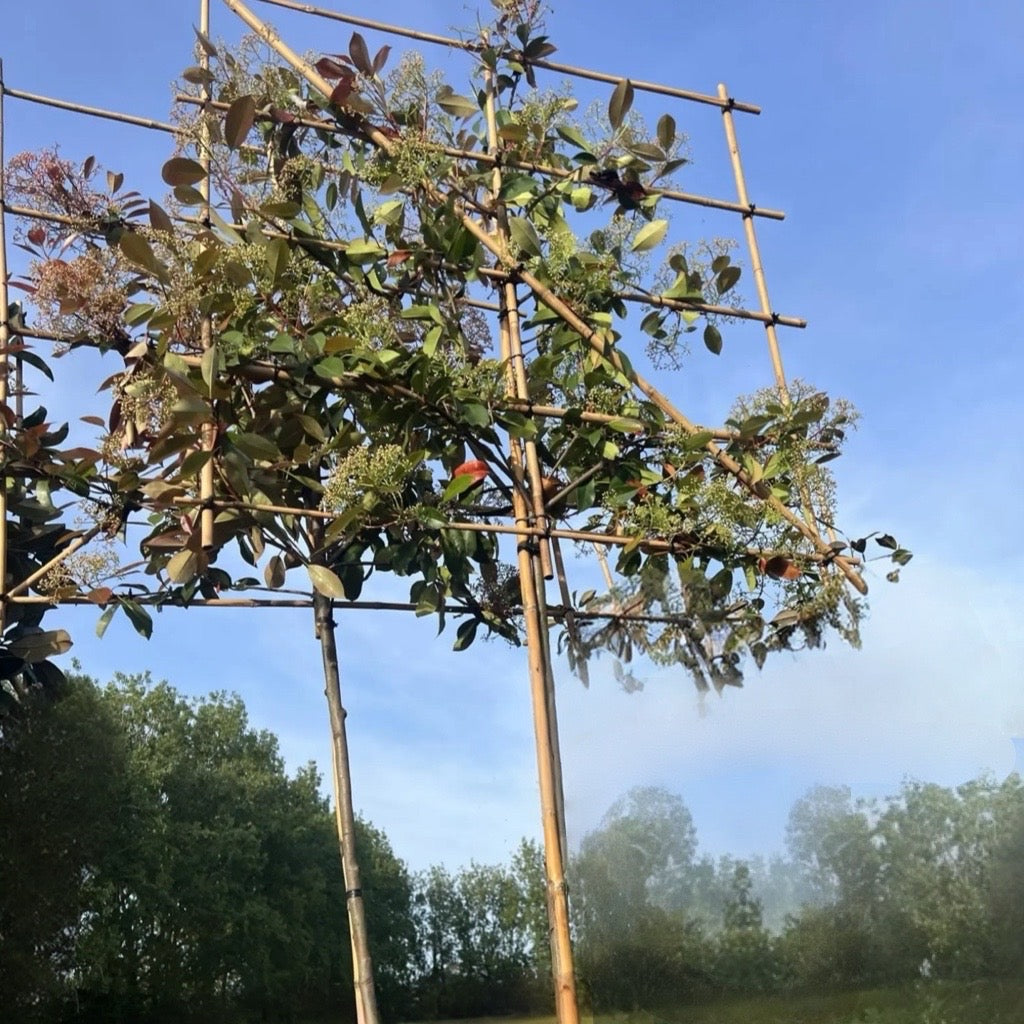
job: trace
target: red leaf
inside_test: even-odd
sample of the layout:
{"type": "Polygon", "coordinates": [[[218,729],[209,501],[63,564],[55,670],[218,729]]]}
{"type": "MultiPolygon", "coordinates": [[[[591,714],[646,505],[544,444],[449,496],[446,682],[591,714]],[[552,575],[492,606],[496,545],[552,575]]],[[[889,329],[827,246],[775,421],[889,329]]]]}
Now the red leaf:
{"type": "Polygon", "coordinates": [[[349,78],[342,78],[331,94],[330,102],[338,106],[342,107],[346,105],[353,89],[353,79],[349,78]]]}
{"type": "Polygon", "coordinates": [[[453,478],[458,476],[465,475],[471,476],[477,482],[481,481],[489,475],[490,470],[488,464],[481,460],[470,460],[461,464],[454,469],[452,474],[453,478]]]}
{"type": "Polygon", "coordinates": [[[347,77],[352,77],[352,71],[329,56],[325,56],[318,60],[314,66],[319,73],[324,77],[328,79],[335,79],[347,77]]]}

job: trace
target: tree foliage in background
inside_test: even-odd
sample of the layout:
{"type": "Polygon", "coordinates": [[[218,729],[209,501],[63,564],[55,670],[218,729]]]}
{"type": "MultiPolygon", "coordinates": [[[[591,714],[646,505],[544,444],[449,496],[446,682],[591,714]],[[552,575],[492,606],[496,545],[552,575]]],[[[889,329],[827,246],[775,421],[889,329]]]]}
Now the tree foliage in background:
{"type": "MultiPolygon", "coordinates": [[[[209,1019],[242,1010],[282,1018],[334,1008],[351,985],[350,967],[337,954],[347,939],[343,885],[338,873],[333,821],[312,766],[286,776],[274,736],[250,728],[241,700],[216,693],[201,701],[188,701],[166,684],[152,685],[145,677],[122,677],[103,690],[84,677],[71,677],[55,702],[39,701],[14,729],[6,725],[0,759],[0,848],[4,882],[0,913],[0,959],[5,1004],[29,1018],[54,1019],[60,1004],[73,1005],[79,1020],[209,1019]]],[[[360,823],[358,833],[372,905],[369,930],[381,968],[382,995],[392,1014],[402,1012],[414,947],[409,876],[380,831],[360,823]]]]}
{"type": "MultiPolygon", "coordinates": [[[[6,1017],[12,1021],[293,1020],[334,1013],[351,981],[349,964],[336,953],[345,941],[344,893],[337,873],[333,821],[312,766],[287,776],[272,735],[251,729],[239,699],[217,694],[196,702],[140,677],[120,678],[104,689],[77,675],[50,701],[37,694],[22,716],[5,722],[0,744],[0,973],[6,1017]]],[[[885,802],[856,802],[845,788],[817,788],[795,804],[791,816],[789,859],[775,864],[698,857],[693,821],[681,798],[657,788],[636,789],[616,801],[598,827],[584,838],[570,870],[581,991],[595,1011],[669,1008],[729,994],[832,990],[1018,978],[1024,958],[1019,931],[1024,895],[1024,783],[1015,774],[1000,784],[984,776],[954,789],[913,782],[885,802]],[[786,920],[769,929],[761,907],[789,893],[786,920]]],[[[409,873],[381,830],[360,822],[358,836],[381,1005],[390,1019],[425,1019],[549,1011],[550,1002],[545,886],[541,850],[525,839],[508,863],[409,873]]]]}

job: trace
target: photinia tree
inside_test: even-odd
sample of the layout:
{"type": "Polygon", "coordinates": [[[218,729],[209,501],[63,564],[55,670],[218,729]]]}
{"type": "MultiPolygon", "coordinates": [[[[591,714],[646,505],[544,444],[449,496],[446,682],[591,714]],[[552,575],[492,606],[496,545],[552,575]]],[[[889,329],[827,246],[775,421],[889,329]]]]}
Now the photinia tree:
{"type": "MultiPolygon", "coordinates": [[[[459,94],[413,52],[396,61],[354,32],[345,51],[300,59],[237,0],[225,0],[255,34],[230,50],[198,32],[197,64],[183,71],[177,152],[161,166],[170,195],[159,203],[124,189],[123,176],[49,152],[19,155],[7,167],[5,196],[27,212],[16,239],[33,257],[23,285],[37,313],[33,326],[9,316],[8,366],[72,373],[77,349],[97,348],[124,358],[106,382],[107,405],[86,417],[97,440],[71,444],[42,408],[26,415],[4,403],[4,474],[7,480],[6,627],[0,664],[12,706],[21,687],[60,678],[49,658],[71,644],[66,632],[40,626],[47,603],[86,598],[101,607],[100,631],[120,609],[145,636],[153,629],[150,609],[298,587],[310,595],[327,678],[342,842],[363,1014],[375,1017],[352,827],[345,733],[332,609],[359,598],[376,574],[406,577],[415,613],[457,620],[454,646],[464,650],[482,630],[528,646],[532,670],[550,678],[551,631],[583,681],[590,656],[610,650],[622,685],[638,685],[626,664],[638,653],[687,668],[701,691],[740,684],[746,659],[761,667],[771,652],[821,644],[830,630],[857,644],[867,537],[851,538],[839,529],[831,467],[856,416],[849,404],[795,381],[725,402],[722,425],[697,425],[634,367],[641,357],[660,368],[723,354],[740,272],[726,244],[671,241],[668,207],[680,197],[671,178],[686,165],[685,141],[669,113],[650,130],[634,111],[631,82],[616,84],[600,120],[578,114],[572,95],[540,87],[534,64],[553,52],[535,3],[496,0],[497,18],[471,43],[476,91],[459,94]],[[561,544],[596,545],[607,590],[572,591],[561,544]],[[30,347],[31,338],[58,338],[64,357],[52,365],[30,347]],[[89,523],[71,523],[55,497],[63,490],[76,509],[89,523]],[[686,342],[696,333],[708,352],[689,353],[686,342]]],[[[897,574],[911,555],[886,534],[872,535],[897,574]]]]}

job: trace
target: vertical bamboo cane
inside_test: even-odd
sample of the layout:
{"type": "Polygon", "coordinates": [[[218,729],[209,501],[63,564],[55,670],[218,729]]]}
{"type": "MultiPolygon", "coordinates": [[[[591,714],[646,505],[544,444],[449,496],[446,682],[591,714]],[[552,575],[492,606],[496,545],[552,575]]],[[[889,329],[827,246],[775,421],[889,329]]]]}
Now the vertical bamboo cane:
{"type": "MultiPolygon", "coordinates": [[[[10,366],[8,348],[12,337],[9,324],[9,299],[5,217],[6,199],[4,145],[4,94],[3,65],[0,59],[0,405],[6,405],[8,398],[8,374],[10,366]]],[[[4,629],[6,622],[7,576],[7,475],[0,475],[0,633],[4,629]]],[[[0,440],[4,439],[7,429],[5,417],[0,416],[0,440]]]]}
{"type": "Polygon", "coordinates": [[[359,866],[355,845],[355,825],[348,746],[345,720],[347,715],[342,702],[339,666],[331,599],[314,590],[313,599],[315,628],[320,642],[324,669],[325,693],[328,704],[332,738],[332,769],[336,808],[336,819],[346,892],[346,900],[352,950],[355,998],[359,1024],[379,1024],[379,1019],[359,866]]]}
{"type": "MultiPolygon", "coordinates": [[[[770,316],[773,312],[768,293],[755,229],[753,212],[750,204],[741,162],[732,109],[728,102],[729,96],[726,86],[722,82],[718,86],[718,97],[724,101],[722,116],[739,202],[747,210],[743,214],[744,229],[751,261],[752,270],[762,312],[770,316]]],[[[789,405],[790,401],[775,324],[770,320],[765,322],[765,331],[779,395],[784,405],[789,405]]]]}
{"type": "MultiPolygon", "coordinates": [[[[744,228],[761,312],[769,316],[773,313],[768,291],[755,228],[753,212],[748,195],[731,106],[726,103],[722,108],[723,123],[739,201],[748,210],[743,215],[744,228]]],[[[791,400],[783,367],[775,323],[765,319],[764,326],[780,400],[784,406],[790,406],[791,400]]],[[[806,523],[816,536],[820,537],[813,502],[808,487],[804,483],[800,488],[803,517],[806,523]]],[[[718,95],[724,101],[728,101],[728,91],[724,83],[718,83],[718,95]]],[[[834,530],[830,530],[832,541],[836,539],[834,530]]]]}
{"type": "MultiPolygon", "coordinates": [[[[551,658],[545,608],[544,580],[553,576],[548,538],[522,535],[517,547],[520,584],[526,635],[541,803],[556,1015],[559,1024],[578,1024],[579,1016],[569,922],[567,890],[564,869],[566,850],[564,805],[551,658]]],[[[513,494],[513,513],[518,527],[530,526],[531,517],[543,530],[547,522],[539,460],[534,442],[510,438],[510,463],[517,478],[513,494]],[[528,505],[523,489],[524,450],[532,509],[528,505]]],[[[501,354],[508,367],[508,394],[524,400],[530,399],[520,330],[518,297],[514,283],[506,281],[500,292],[500,324],[501,354]]],[[[485,85],[489,151],[497,156],[500,144],[497,132],[493,73],[485,72],[485,85]]],[[[493,174],[497,234],[506,249],[509,243],[508,221],[500,201],[501,168],[496,164],[493,174]]]]}
{"type": "MultiPolygon", "coordinates": [[[[204,76],[201,95],[203,105],[201,109],[199,161],[205,172],[198,186],[203,199],[200,209],[200,216],[205,226],[210,225],[211,197],[211,184],[210,173],[212,140],[209,124],[211,94],[208,82],[204,76]]],[[[214,522],[215,513],[212,504],[214,497],[214,468],[212,454],[200,469],[200,533],[203,549],[213,548],[214,522]]],[[[216,444],[217,429],[215,418],[202,423],[200,430],[201,450],[212,453],[216,444]]],[[[204,314],[200,324],[200,335],[203,352],[208,352],[213,346],[211,317],[204,314]]],[[[210,30],[210,0],[200,0],[200,30],[208,39],[210,30]]],[[[200,65],[205,71],[209,71],[209,57],[204,46],[200,48],[200,65]]]]}

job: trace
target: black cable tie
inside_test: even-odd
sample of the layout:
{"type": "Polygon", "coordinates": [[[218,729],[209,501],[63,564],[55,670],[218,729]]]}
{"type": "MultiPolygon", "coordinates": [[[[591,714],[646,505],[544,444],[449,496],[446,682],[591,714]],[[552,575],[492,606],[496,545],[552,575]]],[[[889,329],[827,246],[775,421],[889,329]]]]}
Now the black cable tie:
{"type": "Polygon", "coordinates": [[[539,555],[539,545],[536,541],[524,540],[517,545],[517,551],[525,551],[532,555],[539,555]]]}
{"type": "Polygon", "coordinates": [[[361,898],[363,892],[361,888],[355,888],[346,890],[345,895],[345,899],[348,900],[355,898],[361,898]]]}

